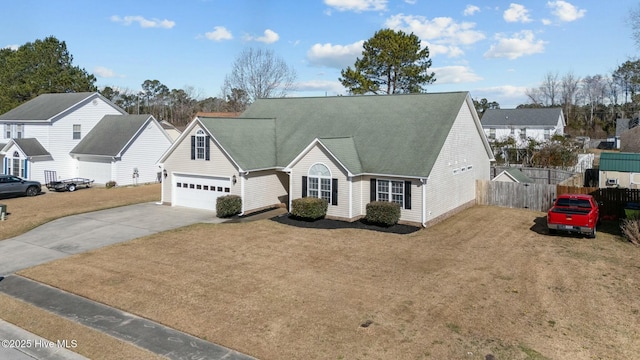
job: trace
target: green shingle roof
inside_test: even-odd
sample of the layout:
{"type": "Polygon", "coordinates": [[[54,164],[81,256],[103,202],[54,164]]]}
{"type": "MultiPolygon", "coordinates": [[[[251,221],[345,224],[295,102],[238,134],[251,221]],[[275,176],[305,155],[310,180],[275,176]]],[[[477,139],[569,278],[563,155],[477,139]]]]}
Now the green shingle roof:
{"type": "Polygon", "coordinates": [[[221,145],[238,164],[243,170],[251,170],[273,168],[278,166],[276,159],[276,144],[275,119],[257,119],[219,118],[199,117],[200,122],[203,124],[221,145]]]}
{"type": "Polygon", "coordinates": [[[318,140],[322,143],[352,174],[358,174],[363,172],[358,153],[352,137],[344,137],[340,138],[322,138],[318,140]]]}
{"type": "Polygon", "coordinates": [[[71,150],[70,154],[78,154],[108,156],[118,156],[124,149],[124,148],[134,136],[146,123],[152,119],[152,115],[105,115],[91,131],[71,150]]]}
{"type": "Polygon", "coordinates": [[[23,151],[24,155],[29,157],[34,156],[46,156],[50,154],[38,140],[34,138],[20,138],[18,139],[12,139],[17,146],[23,151]]]}
{"type": "MultiPolygon", "coordinates": [[[[259,99],[246,110],[236,121],[242,121],[247,118],[275,118],[276,164],[282,167],[286,166],[317,137],[340,159],[345,159],[345,165],[353,167],[349,169],[352,173],[367,173],[414,176],[419,177],[428,176],[459,112],[468,97],[467,92],[372,96],[348,96],[332,97],[259,99]],[[326,139],[350,137],[354,146],[349,146],[349,141],[326,139]]],[[[242,138],[228,138],[228,146],[235,147],[242,138]]]]}
{"type": "Polygon", "coordinates": [[[517,168],[508,168],[504,170],[504,171],[510,175],[515,180],[520,183],[534,183],[534,181],[520,170],[517,168]]]}
{"type": "Polygon", "coordinates": [[[640,172],[640,153],[626,153],[608,152],[604,152],[600,154],[599,170],[602,171],[635,172],[640,172]]]}
{"type": "Polygon", "coordinates": [[[91,92],[82,92],[80,93],[65,93],[43,94],[1,115],[0,120],[19,121],[23,122],[28,121],[44,121],[49,120],[69,109],[75,105],[92,97],[96,97],[101,96],[97,93],[91,92]]]}

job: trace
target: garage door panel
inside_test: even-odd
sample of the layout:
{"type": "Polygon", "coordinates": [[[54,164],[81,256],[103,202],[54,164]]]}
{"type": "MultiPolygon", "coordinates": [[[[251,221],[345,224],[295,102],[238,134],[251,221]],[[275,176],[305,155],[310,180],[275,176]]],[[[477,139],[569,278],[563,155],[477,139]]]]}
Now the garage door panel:
{"type": "Polygon", "coordinates": [[[177,206],[182,206],[210,210],[215,211],[216,207],[216,201],[218,197],[230,194],[230,182],[228,178],[220,177],[214,177],[202,175],[173,174],[174,179],[173,190],[174,195],[173,204],[177,206]]]}

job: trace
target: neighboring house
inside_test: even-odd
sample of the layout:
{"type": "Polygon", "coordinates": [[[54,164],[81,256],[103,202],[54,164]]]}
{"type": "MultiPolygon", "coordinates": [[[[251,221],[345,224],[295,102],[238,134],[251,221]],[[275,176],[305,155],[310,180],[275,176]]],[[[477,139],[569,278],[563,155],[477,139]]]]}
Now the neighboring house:
{"type": "Polygon", "coordinates": [[[504,170],[491,180],[493,181],[509,182],[520,183],[534,183],[534,181],[517,168],[508,168],[504,170]]]}
{"type": "Polygon", "coordinates": [[[77,161],[70,156],[70,151],[83,140],[87,133],[106,115],[124,115],[124,111],[99,94],[86,92],[79,93],[43,94],[5,113],[0,116],[0,128],[3,132],[2,136],[6,144],[0,153],[4,156],[3,167],[4,173],[17,175],[30,180],[44,181],[44,170],[55,170],[61,179],[77,177],[77,161]]]}
{"type": "Polygon", "coordinates": [[[372,201],[393,201],[401,205],[401,221],[428,225],[475,202],[476,179],[489,179],[489,169],[493,156],[471,99],[467,92],[402,95],[259,99],[238,118],[196,117],[160,160],[165,176],[162,186],[162,202],[173,205],[215,210],[217,196],[232,194],[242,197],[242,210],[244,214],[283,203],[290,208],[292,199],[309,196],[324,198],[329,202],[327,217],[353,221],[365,216],[367,204],[372,201]]]}
{"type": "Polygon", "coordinates": [[[620,147],[620,152],[640,153],[640,126],[634,126],[621,132],[619,139],[620,147]]]}
{"type": "Polygon", "coordinates": [[[173,141],[157,120],[151,115],[106,115],[100,121],[70,152],[71,156],[77,160],[78,172],[78,177],[90,178],[99,184],[105,184],[110,181],[114,181],[119,185],[127,185],[160,181],[159,172],[157,162],[161,155],[169,148],[173,141]]]}
{"type": "Polygon", "coordinates": [[[606,140],[614,142],[614,148],[619,149],[625,152],[634,152],[636,151],[622,150],[622,138],[623,134],[633,128],[637,127],[638,123],[638,119],[626,119],[616,118],[616,130],[615,137],[606,140]]]}
{"type": "Polygon", "coordinates": [[[599,188],[614,187],[637,189],[640,188],[640,153],[606,152],[600,153],[599,168],[599,188]]]}
{"type": "Polygon", "coordinates": [[[163,120],[159,122],[162,127],[166,132],[172,140],[172,142],[174,141],[180,136],[181,132],[179,129],[169,122],[165,120],[163,120]]]}
{"type": "Polygon", "coordinates": [[[540,142],[548,141],[553,135],[564,135],[564,128],[566,124],[563,113],[562,108],[528,108],[526,109],[490,109],[486,110],[482,118],[482,127],[486,135],[491,142],[497,140],[501,141],[510,137],[514,138],[518,147],[526,147],[530,138],[540,142]]]}

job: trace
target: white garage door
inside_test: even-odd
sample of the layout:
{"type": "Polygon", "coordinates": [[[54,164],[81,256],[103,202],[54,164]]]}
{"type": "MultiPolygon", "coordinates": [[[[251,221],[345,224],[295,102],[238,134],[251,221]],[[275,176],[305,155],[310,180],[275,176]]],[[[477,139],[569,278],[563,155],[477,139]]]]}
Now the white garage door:
{"type": "Polygon", "coordinates": [[[229,195],[230,191],[230,179],[222,177],[214,177],[198,175],[174,174],[173,195],[173,205],[210,210],[216,211],[216,199],[221,196],[229,195]]]}

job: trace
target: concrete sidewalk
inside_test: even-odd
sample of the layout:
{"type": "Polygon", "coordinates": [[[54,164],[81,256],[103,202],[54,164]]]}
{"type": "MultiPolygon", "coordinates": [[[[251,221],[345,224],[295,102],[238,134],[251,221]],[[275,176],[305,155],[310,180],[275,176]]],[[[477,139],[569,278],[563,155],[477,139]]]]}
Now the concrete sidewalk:
{"type": "MultiPolygon", "coordinates": [[[[211,360],[217,359],[240,360],[249,360],[254,358],[170,328],[160,324],[58,289],[15,275],[11,275],[0,281],[0,292],[47,310],[57,315],[103,332],[117,338],[171,359],[188,359],[211,360]]],[[[63,356],[59,359],[68,359],[63,356]]]]}
{"type": "Polygon", "coordinates": [[[202,222],[217,223],[225,221],[216,217],[214,213],[209,211],[178,207],[165,206],[154,203],[139,204],[69,216],[52,221],[16,237],[0,241],[0,276],[10,274],[23,269],[75,254],[171,229],[202,222]]]}

